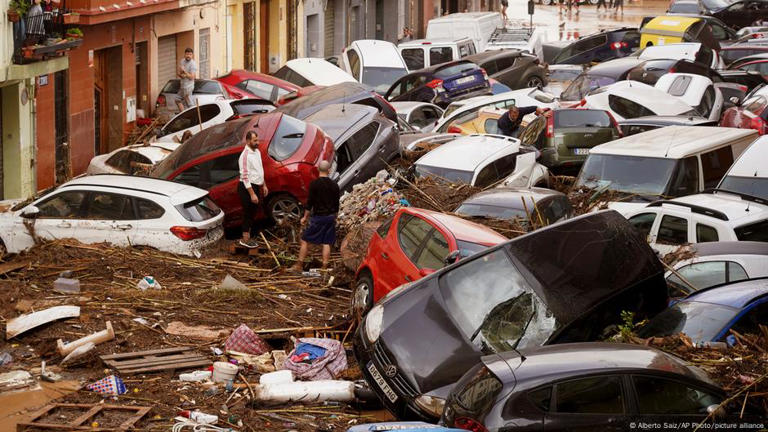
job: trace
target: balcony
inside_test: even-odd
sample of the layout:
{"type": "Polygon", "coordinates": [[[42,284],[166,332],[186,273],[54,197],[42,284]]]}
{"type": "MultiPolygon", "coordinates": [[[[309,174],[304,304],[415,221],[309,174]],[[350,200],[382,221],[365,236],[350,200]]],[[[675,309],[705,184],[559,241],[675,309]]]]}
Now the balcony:
{"type": "Polygon", "coordinates": [[[43,61],[63,56],[71,49],[78,47],[82,44],[82,32],[72,25],[78,20],[78,15],[67,12],[62,1],[62,8],[43,11],[42,8],[33,6],[19,14],[17,10],[8,13],[8,18],[13,24],[14,53],[13,58],[13,64],[25,64],[43,61]]]}
{"type": "Polygon", "coordinates": [[[68,6],[74,12],[79,14],[80,18],[80,24],[85,25],[91,25],[123,19],[146,15],[146,14],[166,11],[179,8],[179,0],[68,0],[68,6]]]}

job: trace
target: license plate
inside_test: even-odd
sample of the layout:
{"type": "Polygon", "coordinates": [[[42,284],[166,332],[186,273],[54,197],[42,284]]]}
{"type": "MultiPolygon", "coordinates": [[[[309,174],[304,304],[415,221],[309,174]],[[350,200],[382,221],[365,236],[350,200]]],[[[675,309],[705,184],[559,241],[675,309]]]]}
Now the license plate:
{"type": "Polygon", "coordinates": [[[455,80],[455,82],[457,85],[464,84],[471,82],[472,82],[476,79],[475,78],[474,76],[468,76],[466,77],[465,77],[455,80]]]}
{"type": "Polygon", "coordinates": [[[369,363],[367,368],[376,383],[381,389],[388,398],[390,402],[394,403],[398,398],[398,396],[386,382],[380,373],[373,364],[374,363],[369,363]]]}
{"type": "Polygon", "coordinates": [[[572,149],[574,154],[577,155],[588,155],[589,153],[590,148],[575,148],[573,149],[572,149]]]}

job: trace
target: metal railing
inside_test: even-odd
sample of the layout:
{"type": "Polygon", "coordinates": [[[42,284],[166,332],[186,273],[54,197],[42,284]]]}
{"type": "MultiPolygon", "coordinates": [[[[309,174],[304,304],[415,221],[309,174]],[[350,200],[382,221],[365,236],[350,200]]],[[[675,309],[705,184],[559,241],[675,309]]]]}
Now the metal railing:
{"type": "Polygon", "coordinates": [[[19,21],[14,23],[14,62],[19,64],[39,60],[39,58],[33,58],[28,55],[31,47],[39,47],[38,51],[44,55],[54,52],[60,46],[65,49],[63,40],[66,36],[67,26],[64,22],[63,12],[65,11],[65,2],[63,0],[55,9],[52,2],[39,5],[33,5],[19,21]]]}

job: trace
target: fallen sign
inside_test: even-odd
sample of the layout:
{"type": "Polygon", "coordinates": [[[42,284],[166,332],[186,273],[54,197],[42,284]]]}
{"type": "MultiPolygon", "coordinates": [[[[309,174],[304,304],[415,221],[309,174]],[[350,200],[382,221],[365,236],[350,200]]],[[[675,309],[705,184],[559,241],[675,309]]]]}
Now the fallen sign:
{"type": "MultiPolygon", "coordinates": [[[[30,428],[34,430],[76,430],[99,431],[121,431],[134,429],[136,423],[150,411],[152,407],[94,404],[66,404],[54,403],[46,406],[32,415],[29,421],[17,424],[17,432],[22,432],[30,428]],[[93,421],[97,416],[103,419],[126,418],[120,424],[115,426],[93,427],[93,421]],[[48,423],[57,418],[57,414],[64,412],[69,413],[80,411],[83,413],[66,423],[48,423]],[[121,416],[120,412],[127,412],[129,417],[121,416]],[[44,421],[38,421],[44,418],[44,421]]],[[[72,416],[61,416],[65,418],[72,416]]]]}
{"type": "Polygon", "coordinates": [[[187,347],[178,347],[137,352],[107,355],[99,357],[105,364],[118,372],[127,374],[131,373],[150,372],[191,368],[211,365],[211,360],[204,356],[195,352],[194,349],[187,347]]]}
{"type": "Polygon", "coordinates": [[[8,321],[6,328],[6,340],[11,339],[27,331],[47,323],[61,319],[78,317],[80,314],[80,307],[76,306],[57,306],[45,310],[23,315],[8,321]]]}

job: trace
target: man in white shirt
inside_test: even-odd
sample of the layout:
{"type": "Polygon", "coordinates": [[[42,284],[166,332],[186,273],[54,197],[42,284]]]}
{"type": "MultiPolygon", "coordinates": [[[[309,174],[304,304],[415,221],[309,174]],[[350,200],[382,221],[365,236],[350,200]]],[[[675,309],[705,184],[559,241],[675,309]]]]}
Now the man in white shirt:
{"type": "Polygon", "coordinates": [[[254,131],[248,131],[245,140],[246,144],[238,160],[240,179],[238,183],[238,194],[240,198],[243,210],[242,235],[242,239],[238,242],[243,246],[250,248],[256,248],[258,245],[256,241],[251,238],[251,226],[254,218],[264,198],[269,193],[264,180],[264,172],[261,158],[261,154],[258,148],[258,134],[254,131]]]}

